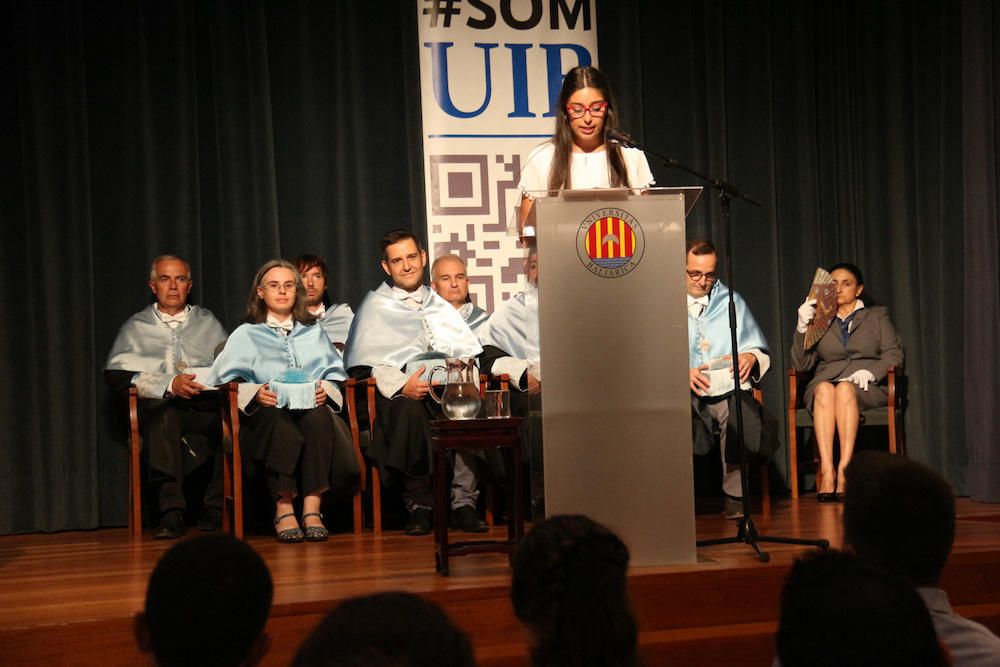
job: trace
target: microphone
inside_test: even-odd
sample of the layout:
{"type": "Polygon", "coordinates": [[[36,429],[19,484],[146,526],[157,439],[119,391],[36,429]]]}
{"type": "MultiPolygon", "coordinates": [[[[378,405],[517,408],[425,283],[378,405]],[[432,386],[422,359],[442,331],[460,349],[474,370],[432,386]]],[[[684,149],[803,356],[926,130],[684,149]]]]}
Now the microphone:
{"type": "Polygon", "coordinates": [[[630,148],[637,148],[638,144],[634,138],[633,138],[627,133],[618,129],[612,129],[608,131],[608,138],[613,141],[615,141],[624,146],[630,148]]]}

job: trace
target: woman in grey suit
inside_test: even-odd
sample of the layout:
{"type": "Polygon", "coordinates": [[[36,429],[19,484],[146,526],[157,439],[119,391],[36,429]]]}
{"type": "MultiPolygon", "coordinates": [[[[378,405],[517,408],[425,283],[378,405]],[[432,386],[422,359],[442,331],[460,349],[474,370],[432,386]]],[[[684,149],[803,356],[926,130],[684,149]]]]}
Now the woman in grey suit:
{"type": "Polygon", "coordinates": [[[798,308],[798,320],[791,351],[792,366],[798,371],[815,371],[804,393],[804,405],[812,412],[820,464],[817,480],[817,498],[821,503],[841,500],[845,483],[844,472],[853,452],[862,410],[888,405],[888,394],[884,384],[889,366],[902,367],[904,357],[903,350],[886,308],[882,306],[867,306],[860,297],[865,287],[860,269],[853,264],[841,263],[833,266],[829,271],[836,285],[838,310],[832,324],[816,345],[807,350],[804,345],[806,327],[815,316],[816,299],[808,299],[798,308]],[[834,432],[840,437],[840,459],[835,473],[833,458],[834,432]]]}

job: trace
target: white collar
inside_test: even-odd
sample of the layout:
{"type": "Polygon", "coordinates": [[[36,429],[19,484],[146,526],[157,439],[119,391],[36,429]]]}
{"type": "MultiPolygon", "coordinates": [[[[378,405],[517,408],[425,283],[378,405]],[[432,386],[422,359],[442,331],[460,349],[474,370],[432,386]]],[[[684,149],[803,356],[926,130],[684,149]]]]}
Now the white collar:
{"type": "Polygon", "coordinates": [[[273,329],[282,331],[289,334],[294,328],[294,320],[291,314],[285,320],[281,321],[277,320],[274,316],[269,313],[267,316],[266,322],[267,326],[273,329]]]}
{"type": "Polygon", "coordinates": [[[315,306],[308,309],[310,313],[318,319],[324,319],[326,312],[326,307],[324,303],[321,302],[315,306]]]}
{"type": "Polygon", "coordinates": [[[162,312],[159,308],[159,303],[154,304],[154,312],[160,321],[165,324],[178,323],[176,324],[184,323],[191,309],[191,305],[186,305],[183,309],[174,315],[169,315],[162,312]]]}
{"type": "Polygon", "coordinates": [[[409,300],[419,304],[423,304],[423,291],[422,286],[411,292],[409,292],[397,286],[392,286],[392,292],[395,298],[401,301],[409,300]]]}
{"type": "Polygon", "coordinates": [[[696,303],[705,306],[709,305],[709,297],[707,294],[697,298],[693,297],[689,294],[687,296],[687,305],[690,306],[696,303]]]}
{"type": "Polygon", "coordinates": [[[857,299],[854,307],[852,311],[848,315],[843,317],[838,313],[837,317],[841,320],[845,320],[859,310],[865,308],[865,304],[859,299],[857,299]]]}

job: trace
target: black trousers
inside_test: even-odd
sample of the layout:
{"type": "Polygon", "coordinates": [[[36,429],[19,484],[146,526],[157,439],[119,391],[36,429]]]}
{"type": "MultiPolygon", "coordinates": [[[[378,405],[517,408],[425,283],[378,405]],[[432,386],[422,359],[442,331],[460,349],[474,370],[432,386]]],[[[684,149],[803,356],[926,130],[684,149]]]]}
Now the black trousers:
{"type": "Polygon", "coordinates": [[[334,419],[339,420],[325,405],[308,410],[296,410],[259,406],[252,414],[241,417],[248,448],[254,459],[263,462],[271,495],[275,499],[284,493],[308,495],[331,488],[336,435],[334,419]],[[296,471],[301,478],[301,487],[296,478],[296,471]]]}
{"type": "Polygon", "coordinates": [[[431,399],[415,400],[402,396],[389,400],[376,391],[376,419],[378,427],[372,445],[373,457],[390,484],[393,477],[402,474],[403,478],[429,478],[431,471],[430,429],[429,424],[431,420],[445,418],[438,404],[431,399]]]}
{"type": "Polygon", "coordinates": [[[705,406],[709,403],[727,401],[730,417],[725,425],[727,430],[725,460],[732,462],[740,461],[739,441],[736,435],[736,421],[735,412],[738,399],[743,415],[744,434],[747,454],[760,460],[768,461],[779,446],[776,419],[757,402],[749,391],[741,390],[736,395],[733,391],[723,397],[703,398],[691,394],[693,441],[694,455],[706,455],[716,444],[713,418],[705,406]]]}
{"type": "Polygon", "coordinates": [[[221,426],[217,392],[210,392],[191,399],[145,399],[140,402],[140,422],[143,426],[144,440],[150,466],[149,481],[158,485],[158,505],[162,512],[174,509],[184,510],[186,506],[182,485],[185,475],[203,465],[209,458],[213,459],[213,473],[204,497],[204,505],[221,509],[223,487],[222,472],[222,461],[220,456],[221,426]]]}

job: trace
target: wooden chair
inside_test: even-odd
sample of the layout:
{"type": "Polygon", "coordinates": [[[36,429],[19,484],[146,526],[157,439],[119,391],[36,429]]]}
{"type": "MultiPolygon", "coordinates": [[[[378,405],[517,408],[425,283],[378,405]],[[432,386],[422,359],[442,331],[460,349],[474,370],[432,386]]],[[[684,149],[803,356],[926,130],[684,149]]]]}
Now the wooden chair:
{"type": "Polygon", "coordinates": [[[223,495],[222,518],[222,530],[241,540],[244,536],[243,507],[243,467],[240,443],[240,429],[238,395],[239,383],[231,382],[220,386],[220,408],[222,415],[223,495]]]}
{"type": "MultiPolygon", "coordinates": [[[[243,539],[242,460],[239,441],[238,383],[232,382],[220,387],[220,408],[222,417],[224,478],[223,503],[223,530],[232,534],[239,539],[243,539]]],[[[142,533],[142,498],[141,465],[142,435],[138,414],[139,397],[137,389],[132,385],[128,391],[128,408],[130,427],[128,530],[131,537],[140,537],[142,533]]]]}
{"type": "Polygon", "coordinates": [[[367,433],[366,437],[370,440],[374,432],[375,414],[375,399],[376,383],[373,377],[361,380],[350,378],[345,382],[345,401],[348,411],[348,418],[354,450],[360,473],[360,484],[353,497],[354,535],[361,535],[363,528],[363,516],[362,494],[366,492],[371,495],[374,535],[381,535],[382,529],[381,494],[381,483],[378,468],[374,465],[369,466],[362,452],[361,443],[362,433],[367,433]],[[366,401],[367,409],[366,430],[361,430],[357,405],[359,386],[366,401]]]}
{"type": "MultiPolygon", "coordinates": [[[[372,438],[374,433],[376,414],[376,382],[374,378],[361,379],[349,378],[345,384],[345,396],[355,456],[360,470],[360,485],[353,498],[354,526],[354,534],[358,535],[362,533],[363,521],[362,493],[368,493],[371,497],[373,531],[376,536],[382,534],[381,485],[380,475],[377,466],[369,464],[362,452],[361,441],[363,437],[372,438]],[[367,409],[367,418],[363,425],[359,417],[357,405],[359,387],[361,388],[367,409]]],[[[489,486],[487,493],[486,521],[489,526],[493,526],[494,489],[489,486]]],[[[480,374],[480,392],[483,397],[488,384],[486,375],[480,374]]],[[[508,389],[509,378],[503,374],[499,379],[501,389],[508,389]]]]}
{"type": "Polygon", "coordinates": [[[130,426],[129,439],[130,447],[128,473],[129,477],[128,522],[128,530],[131,537],[140,537],[142,533],[142,499],[141,466],[142,437],[138,414],[138,390],[133,385],[128,388],[128,410],[130,426]]]}
{"type": "MultiPolygon", "coordinates": [[[[769,518],[771,510],[769,472],[769,462],[760,466],[760,478],[762,509],[762,515],[769,518]]],[[[757,385],[753,385],[751,389],[752,396],[763,408],[763,395],[761,390],[757,385]]]]}
{"type": "MultiPolygon", "coordinates": [[[[905,454],[905,439],[903,427],[903,412],[905,407],[904,376],[890,365],[887,374],[888,406],[863,410],[860,416],[860,427],[871,426],[886,426],[888,430],[888,449],[891,454],[905,454]]],[[[792,498],[796,500],[799,496],[798,473],[800,465],[818,467],[818,462],[814,452],[811,460],[800,464],[798,458],[798,428],[813,428],[812,415],[802,406],[799,394],[799,385],[805,386],[810,376],[790,368],[788,372],[789,386],[788,420],[790,477],[792,498]]]]}

